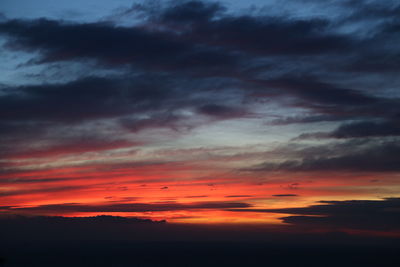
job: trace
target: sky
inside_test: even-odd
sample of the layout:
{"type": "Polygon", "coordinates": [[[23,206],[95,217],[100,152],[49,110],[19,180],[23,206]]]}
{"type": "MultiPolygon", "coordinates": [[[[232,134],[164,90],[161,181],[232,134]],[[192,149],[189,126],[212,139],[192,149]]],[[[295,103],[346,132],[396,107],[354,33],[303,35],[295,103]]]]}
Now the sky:
{"type": "Polygon", "coordinates": [[[143,218],[174,223],[207,224],[255,224],[314,228],[395,235],[400,236],[400,116],[400,33],[400,2],[371,0],[203,1],[97,1],[2,0],[0,4],[0,190],[0,214],[5,215],[87,217],[102,215],[143,218]]]}

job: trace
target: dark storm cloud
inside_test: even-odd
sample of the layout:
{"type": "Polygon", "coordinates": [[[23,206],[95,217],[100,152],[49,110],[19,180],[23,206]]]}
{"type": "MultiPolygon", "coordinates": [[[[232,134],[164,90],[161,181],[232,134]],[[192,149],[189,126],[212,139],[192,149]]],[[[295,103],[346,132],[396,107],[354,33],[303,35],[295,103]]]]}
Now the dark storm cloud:
{"type": "Polygon", "coordinates": [[[205,48],[184,40],[177,35],[170,32],[154,31],[147,30],[142,27],[118,27],[111,24],[100,23],[82,24],[68,24],[51,20],[41,19],[33,21],[12,20],[0,24],[0,31],[12,37],[7,46],[13,49],[22,50],[39,50],[42,54],[41,62],[52,62],[69,60],[96,59],[100,62],[113,66],[129,64],[139,65],[146,68],[162,69],[191,68],[222,66],[234,63],[232,57],[223,51],[211,47],[205,48]]]}
{"type": "Polygon", "coordinates": [[[207,104],[202,106],[197,109],[200,114],[202,114],[214,117],[225,118],[230,118],[245,117],[246,115],[250,115],[247,111],[242,108],[238,107],[233,107],[224,105],[212,104],[207,104]]]}
{"type": "Polygon", "coordinates": [[[158,19],[165,22],[184,23],[197,22],[206,22],[227,10],[219,3],[207,3],[199,1],[188,1],[186,2],[178,2],[177,4],[169,6],[159,14],[158,13],[159,18],[158,19]]]}
{"type": "MultiPolygon", "coordinates": [[[[371,138],[376,137],[380,138],[400,136],[400,123],[396,120],[383,120],[378,121],[373,118],[372,117],[370,121],[366,120],[347,123],[341,125],[334,130],[330,132],[318,132],[301,134],[293,140],[315,139],[338,138],[336,139],[355,138],[371,138]]],[[[308,118],[288,118],[284,120],[279,120],[274,123],[276,124],[302,123],[311,122],[315,122],[306,120],[308,118]]],[[[317,117],[316,121],[320,121],[317,117]]]]}
{"type": "Polygon", "coordinates": [[[223,12],[225,9],[220,4],[212,3],[205,4],[204,2],[196,1],[192,1],[179,5],[173,5],[162,12],[158,14],[160,20],[165,23],[192,23],[189,35],[190,36],[200,42],[237,49],[264,54],[316,54],[324,52],[330,52],[343,50],[349,47],[355,41],[345,36],[338,35],[330,33],[327,29],[329,24],[327,20],[287,20],[278,18],[250,16],[246,15],[233,16],[223,12]]]}
{"type": "MultiPolygon", "coordinates": [[[[290,214],[294,215],[281,218],[284,222],[296,225],[310,226],[324,228],[345,228],[365,230],[400,230],[399,219],[400,221],[400,198],[389,198],[384,200],[358,200],[336,201],[320,201],[321,204],[311,206],[303,208],[295,208],[260,210],[260,212],[268,212],[290,214]]],[[[256,211],[254,208],[248,211],[256,211]]],[[[241,211],[247,211],[245,209],[241,211]]]]}
{"type": "Polygon", "coordinates": [[[27,211],[39,213],[56,213],[63,212],[61,213],[76,212],[137,212],[160,211],[194,210],[201,209],[218,209],[241,208],[251,207],[251,204],[236,202],[197,202],[195,203],[184,204],[176,203],[156,204],[140,203],[119,204],[105,205],[90,205],[70,203],[61,204],[45,205],[34,207],[16,207],[9,209],[3,208],[9,211],[27,211]]]}
{"type": "Polygon", "coordinates": [[[0,97],[0,135],[19,137],[19,132],[25,136],[45,133],[48,128],[66,124],[87,122],[91,120],[120,117],[120,125],[133,132],[137,132],[143,129],[150,128],[190,129],[195,126],[184,121],[189,117],[178,113],[182,109],[187,109],[195,111],[199,114],[205,114],[217,119],[226,119],[249,116],[242,106],[227,106],[219,104],[219,96],[209,94],[210,81],[204,80],[189,80],[153,74],[147,74],[134,77],[111,77],[107,78],[95,77],[88,77],[65,83],[24,86],[8,87],[0,97]],[[208,104],[211,100],[216,104],[208,104]]]}
{"type": "Polygon", "coordinates": [[[293,124],[300,123],[298,124],[308,123],[312,123],[324,121],[336,121],[342,119],[334,115],[312,115],[306,116],[308,115],[305,116],[296,116],[273,120],[271,123],[273,125],[282,125],[293,124]]]}
{"type": "Polygon", "coordinates": [[[291,21],[271,18],[244,16],[238,17],[228,17],[201,25],[194,29],[193,36],[199,40],[204,40],[214,45],[222,45],[230,48],[263,55],[310,55],[328,52],[338,52],[350,48],[352,39],[344,36],[331,34],[325,30],[329,22],[322,20],[311,20],[307,21],[297,20],[291,21]],[[209,36],[213,37],[208,39],[209,36]]]}
{"type": "MultiPolygon", "coordinates": [[[[149,219],[144,219],[132,217],[109,216],[105,215],[98,215],[100,216],[86,217],[67,217],[55,216],[49,217],[43,216],[27,217],[21,216],[1,218],[3,223],[9,219],[15,223],[26,223],[28,222],[32,224],[41,224],[50,222],[59,224],[72,223],[132,223],[165,223],[165,221],[153,221],[149,219]]],[[[8,207],[5,206],[1,206],[0,209],[4,209],[8,207]]]]}
{"type": "MultiPolygon", "coordinates": [[[[324,113],[330,113],[336,106],[365,105],[376,104],[377,99],[361,92],[350,88],[342,88],[316,78],[303,76],[295,77],[291,75],[269,80],[255,79],[256,72],[245,73],[243,67],[253,66],[256,59],[254,52],[259,56],[296,55],[311,55],[323,53],[329,62],[329,52],[339,52],[346,54],[356,54],[360,45],[354,36],[334,33],[328,21],[311,19],[303,20],[263,16],[233,15],[225,11],[221,4],[198,1],[186,1],[177,3],[170,2],[166,5],[160,5],[156,10],[136,5],[131,12],[143,12],[148,15],[147,20],[135,26],[125,27],[102,23],[80,24],[70,24],[58,21],[42,20],[29,21],[15,20],[0,23],[0,32],[10,36],[8,46],[14,49],[40,50],[42,61],[55,61],[91,59],[114,66],[129,64],[148,70],[150,68],[165,71],[175,79],[178,72],[187,74],[191,70],[191,75],[210,76],[233,77],[244,87],[275,87],[303,100],[304,107],[317,109],[324,113]]],[[[207,113],[221,113],[222,109],[212,109],[208,106],[198,109],[207,113]]],[[[268,97],[272,94],[267,92],[268,97]]],[[[364,40],[363,44],[369,42],[364,40]]]]}
{"type": "Polygon", "coordinates": [[[308,76],[301,76],[297,77],[284,77],[274,80],[254,81],[267,87],[278,88],[288,92],[312,103],[319,104],[341,106],[349,106],[368,105],[376,103],[378,100],[375,98],[353,89],[345,88],[341,88],[325,82],[318,81],[315,77],[308,76]]]}
{"type": "Polygon", "coordinates": [[[74,122],[82,120],[109,117],[126,114],[135,110],[152,108],[154,104],[160,103],[162,99],[167,97],[170,92],[162,89],[154,83],[149,83],[142,79],[137,79],[129,81],[125,81],[121,79],[111,79],[105,78],[92,77],[61,84],[54,84],[31,86],[23,86],[9,89],[10,94],[4,94],[0,96],[0,113],[3,120],[41,120],[74,122]]]}
{"type": "MultiPolygon", "coordinates": [[[[363,120],[372,124],[378,124],[376,120],[387,121],[387,123],[382,123],[383,127],[388,128],[390,124],[394,123],[398,120],[400,112],[400,98],[379,97],[375,97],[362,92],[351,89],[345,90],[339,88],[336,90],[327,90],[325,95],[324,87],[311,87],[306,87],[302,88],[300,83],[300,87],[293,86],[290,92],[279,92],[278,96],[287,96],[294,95],[298,97],[290,105],[296,107],[301,107],[312,110],[313,114],[302,116],[293,116],[275,120],[270,123],[273,125],[284,125],[296,123],[302,124],[306,123],[329,122],[338,122],[348,120],[363,120]]],[[[265,88],[261,87],[256,89],[268,95],[271,88],[278,88],[285,89],[276,85],[269,85],[265,88]]],[[[387,129],[388,132],[393,130],[387,129]]]]}
{"type": "Polygon", "coordinates": [[[366,55],[358,58],[348,64],[345,68],[350,71],[359,72],[366,72],[377,73],[392,72],[396,73],[396,72],[400,71],[400,51],[394,51],[393,53],[389,51],[389,52],[384,55],[381,53],[377,53],[369,54],[365,53],[366,55]]]}
{"type": "Polygon", "coordinates": [[[312,75],[294,75],[284,76],[274,79],[265,80],[255,79],[248,81],[256,97],[290,97],[294,98],[290,102],[285,104],[295,107],[301,107],[312,110],[312,114],[308,115],[282,118],[270,122],[274,125],[284,125],[294,123],[310,123],[326,121],[337,121],[355,119],[359,119],[371,120],[375,119],[392,120],[397,120],[400,113],[400,98],[379,97],[371,95],[362,88],[344,88],[331,82],[322,81],[318,78],[313,76],[312,75]]]}
{"type": "Polygon", "coordinates": [[[295,157],[298,159],[289,160],[279,163],[273,163],[267,162],[246,170],[255,171],[303,171],[307,172],[311,171],[364,172],[396,172],[400,171],[400,161],[398,156],[400,153],[400,145],[396,140],[392,141],[371,141],[365,140],[363,141],[350,141],[343,143],[335,144],[331,145],[313,146],[295,151],[289,151],[287,157],[295,157]]]}
{"type": "MultiPolygon", "coordinates": [[[[49,62],[70,60],[87,59],[91,58],[110,65],[131,64],[147,68],[170,70],[177,69],[181,71],[196,70],[196,75],[203,72],[213,75],[210,70],[220,72],[217,67],[224,67],[223,73],[232,73],[239,57],[237,51],[255,53],[266,55],[288,54],[299,55],[343,51],[349,49],[355,41],[349,36],[334,34],[329,31],[328,22],[323,20],[289,20],[282,18],[243,16],[234,16],[223,12],[224,8],[220,4],[191,1],[165,7],[159,11],[151,14],[149,22],[144,21],[142,25],[123,27],[104,23],[70,24],[57,21],[43,19],[31,21],[15,20],[6,21],[0,24],[0,33],[10,36],[8,47],[18,50],[38,50],[42,55],[41,62],[49,62]],[[148,27],[155,19],[161,27],[148,27]]],[[[247,54],[247,60],[252,59],[247,54]]]]}
{"type": "Polygon", "coordinates": [[[260,212],[277,213],[292,214],[294,215],[281,218],[283,222],[300,226],[308,226],[317,228],[338,229],[343,228],[361,230],[400,230],[400,226],[398,222],[400,219],[400,198],[389,198],[382,200],[358,200],[336,201],[320,201],[320,204],[302,208],[267,209],[239,209],[230,211],[247,212],[260,212]]]}
{"type": "Polygon", "coordinates": [[[0,138],[5,141],[16,138],[15,137],[28,139],[36,136],[45,134],[50,126],[50,123],[46,122],[24,121],[22,122],[18,121],[6,120],[0,121],[0,138]]]}
{"type": "Polygon", "coordinates": [[[0,135],[5,142],[0,145],[1,149],[0,156],[12,158],[57,156],[74,153],[79,153],[129,147],[136,144],[126,141],[102,136],[98,133],[85,133],[84,128],[73,130],[73,136],[59,130],[65,126],[72,127],[95,120],[128,116],[137,122],[135,128],[130,123],[128,128],[138,131],[145,128],[154,127],[174,127],[175,121],[179,121],[178,116],[171,115],[170,120],[165,121],[161,118],[150,123],[145,120],[135,118],[144,114],[166,110],[172,114],[177,110],[197,105],[197,101],[185,96],[174,86],[175,82],[163,77],[157,76],[157,81],[148,75],[140,76],[133,78],[115,77],[111,78],[89,77],[65,83],[7,87],[0,96],[0,135]],[[30,146],[38,139],[47,141],[39,147],[30,146]]]}
{"type": "Polygon", "coordinates": [[[342,125],[335,130],[330,134],[332,137],[339,138],[366,137],[373,137],[396,136],[400,136],[400,123],[397,121],[386,121],[382,122],[368,121],[363,121],[359,122],[350,123],[342,125]]]}

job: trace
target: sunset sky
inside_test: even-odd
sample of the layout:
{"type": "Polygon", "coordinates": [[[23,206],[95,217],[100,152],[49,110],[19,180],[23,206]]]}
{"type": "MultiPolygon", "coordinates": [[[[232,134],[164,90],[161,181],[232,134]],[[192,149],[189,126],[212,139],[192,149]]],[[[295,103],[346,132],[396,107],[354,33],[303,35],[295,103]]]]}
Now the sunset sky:
{"type": "Polygon", "coordinates": [[[333,1],[301,0],[191,1],[73,0],[65,1],[43,0],[0,0],[0,214],[34,215],[78,217],[100,215],[131,216],[175,223],[253,223],[271,225],[309,225],[354,231],[400,232],[400,45],[400,2],[393,0],[339,0],[333,1]]]}

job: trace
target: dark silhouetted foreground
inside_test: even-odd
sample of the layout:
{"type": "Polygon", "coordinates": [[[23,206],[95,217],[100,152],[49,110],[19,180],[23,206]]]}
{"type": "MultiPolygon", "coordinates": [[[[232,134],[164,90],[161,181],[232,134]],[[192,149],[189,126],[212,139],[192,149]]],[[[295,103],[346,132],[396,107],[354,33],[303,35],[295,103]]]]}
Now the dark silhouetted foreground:
{"type": "Polygon", "coordinates": [[[252,225],[233,225],[217,226],[181,225],[130,218],[101,216],[88,218],[37,217],[30,218],[22,217],[4,219],[0,219],[1,250],[0,255],[3,266],[155,266],[336,266],[400,266],[400,259],[398,255],[400,240],[395,238],[354,236],[339,232],[321,233],[302,233],[281,228],[252,225]]]}

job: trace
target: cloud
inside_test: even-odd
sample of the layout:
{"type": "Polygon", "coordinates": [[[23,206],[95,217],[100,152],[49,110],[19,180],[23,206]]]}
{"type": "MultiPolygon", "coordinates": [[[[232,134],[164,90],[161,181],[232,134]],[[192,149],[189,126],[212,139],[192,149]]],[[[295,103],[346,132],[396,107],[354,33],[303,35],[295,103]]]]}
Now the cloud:
{"type": "Polygon", "coordinates": [[[242,208],[251,207],[251,204],[236,202],[197,202],[188,204],[174,203],[159,204],[143,203],[116,204],[108,205],[91,205],[71,203],[60,204],[42,205],[35,207],[12,207],[14,208],[3,207],[3,210],[6,210],[10,212],[29,212],[39,214],[69,213],[84,212],[132,212],[167,211],[188,210],[211,209],[217,209],[242,208]]]}
{"type": "Polygon", "coordinates": [[[316,225],[320,227],[340,228],[344,228],[368,230],[400,230],[398,222],[400,218],[400,198],[389,198],[384,200],[362,200],[340,201],[322,201],[323,205],[315,205],[305,208],[282,209],[276,212],[282,213],[286,213],[305,216],[290,216],[282,218],[283,222],[298,225],[316,225]],[[322,217],[308,216],[306,215],[322,215],[322,217]]]}
{"type": "Polygon", "coordinates": [[[152,117],[139,119],[140,118],[125,118],[121,119],[121,125],[130,131],[135,133],[145,129],[160,128],[165,128],[174,130],[178,131],[184,128],[189,129],[193,126],[185,122],[185,117],[169,113],[162,113],[160,114],[153,114],[152,117]]]}
{"type": "Polygon", "coordinates": [[[283,222],[299,226],[305,226],[329,229],[345,229],[368,230],[378,230],[383,231],[400,230],[398,222],[400,218],[400,198],[388,198],[383,200],[356,200],[334,201],[321,201],[316,205],[312,205],[308,207],[300,208],[266,209],[233,209],[230,211],[249,212],[261,212],[276,213],[291,214],[293,215],[281,218],[283,222]]]}
{"type": "MultiPolygon", "coordinates": [[[[378,137],[382,138],[387,137],[395,137],[400,135],[400,128],[399,124],[397,120],[383,120],[378,121],[371,119],[372,120],[357,121],[353,122],[345,123],[341,125],[334,130],[330,132],[321,132],[307,133],[299,135],[296,139],[298,140],[309,139],[314,139],[335,138],[339,139],[354,138],[367,138],[378,137]]],[[[293,118],[275,122],[278,124],[305,122],[305,120],[301,118],[293,118]]]]}
{"type": "Polygon", "coordinates": [[[0,111],[2,119],[0,123],[0,135],[4,141],[0,146],[2,151],[0,155],[16,158],[52,156],[82,152],[104,150],[127,147],[140,144],[134,140],[116,140],[107,133],[111,132],[120,134],[129,133],[136,133],[148,129],[157,129],[164,128],[183,133],[197,127],[214,121],[232,119],[249,116],[242,104],[236,103],[229,107],[219,104],[225,91],[217,94],[210,94],[207,88],[209,82],[194,80],[190,81],[176,77],[167,77],[161,74],[146,74],[126,77],[87,77],[64,83],[17,86],[8,86],[0,96],[0,111]],[[33,146],[37,141],[41,141],[39,146],[33,146]],[[89,134],[88,128],[95,129],[89,134]],[[210,105],[211,101],[216,104],[210,105]]]}
{"type": "Polygon", "coordinates": [[[20,150],[13,150],[8,153],[0,153],[0,157],[11,159],[41,158],[44,157],[54,157],[63,156],[71,154],[80,154],[88,152],[96,152],[136,146],[139,144],[123,140],[102,140],[91,138],[81,138],[83,139],[69,140],[62,140],[61,143],[53,145],[40,147],[41,148],[27,148],[20,150]]]}
{"type": "Polygon", "coordinates": [[[188,1],[184,2],[179,2],[166,7],[159,15],[158,13],[159,18],[158,19],[166,23],[187,23],[194,22],[196,23],[209,21],[213,18],[222,13],[226,10],[220,3],[210,3],[199,1],[188,1]]]}
{"type": "Polygon", "coordinates": [[[291,74],[271,79],[252,79],[248,80],[251,89],[253,90],[255,97],[274,98],[278,100],[288,98],[285,105],[296,108],[300,107],[310,111],[306,114],[272,120],[271,125],[285,125],[295,123],[303,123],[330,122],[349,120],[382,120],[395,121],[398,119],[400,99],[395,97],[375,96],[361,88],[346,88],[331,82],[321,81],[320,78],[311,75],[291,74]]]}
{"type": "Polygon", "coordinates": [[[171,32],[157,31],[150,31],[143,27],[124,27],[103,23],[69,24],[53,20],[39,19],[34,21],[12,20],[0,24],[0,33],[6,34],[12,37],[8,45],[14,49],[31,50],[38,50],[42,52],[42,57],[39,62],[56,62],[74,60],[96,59],[100,63],[112,66],[125,65],[138,65],[147,69],[177,69],[205,67],[226,66],[234,63],[234,58],[224,51],[208,47],[203,48],[171,32]]]}
{"type": "Polygon", "coordinates": [[[362,121],[360,122],[355,122],[342,125],[335,130],[330,134],[332,137],[339,138],[343,138],[366,137],[374,137],[395,136],[400,136],[400,126],[399,122],[395,121],[385,121],[381,122],[369,121],[362,121]]]}
{"type": "Polygon", "coordinates": [[[241,198],[252,197],[252,195],[229,195],[225,196],[225,198],[241,198]]]}
{"type": "Polygon", "coordinates": [[[296,194],[276,194],[271,196],[275,197],[295,197],[299,195],[296,194]]]}
{"type": "Polygon", "coordinates": [[[172,92],[160,89],[155,82],[149,83],[144,79],[140,79],[127,80],[107,78],[91,77],[81,79],[63,84],[46,84],[33,86],[23,86],[15,88],[8,88],[11,93],[0,95],[0,110],[3,120],[19,121],[20,120],[34,120],[75,122],[90,119],[104,118],[127,114],[139,110],[145,110],[150,109],[167,97],[172,92]]]}
{"type": "Polygon", "coordinates": [[[241,108],[231,107],[223,105],[213,104],[207,104],[198,108],[198,112],[201,114],[219,118],[231,118],[246,117],[246,115],[250,115],[245,110],[241,108]]]}
{"type": "MultiPolygon", "coordinates": [[[[203,79],[218,78],[212,82],[212,87],[223,80],[230,80],[230,84],[223,85],[222,91],[232,87],[251,88],[265,92],[265,99],[274,96],[294,96],[300,100],[292,104],[316,111],[315,118],[331,120],[364,116],[371,113],[384,115],[399,105],[398,101],[386,101],[363,91],[336,85],[315,74],[304,75],[308,70],[299,70],[295,76],[288,66],[282,66],[284,75],[277,75],[270,67],[280,63],[292,65],[298,60],[287,55],[315,55],[324,54],[324,59],[328,62],[341,55],[333,56],[329,53],[359,53],[364,56],[360,43],[371,43],[370,39],[361,41],[354,36],[333,30],[328,20],[311,18],[305,19],[250,15],[230,14],[222,4],[199,1],[161,3],[157,9],[148,5],[134,5],[129,12],[141,12],[145,14],[141,21],[132,26],[119,26],[109,23],[69,23],[53,20],[11,20],[0,23],[0,32],[9,36],[9,46],[21,50],[36,50],[40,52],[42,62],[83,61],[93,59],[112,68],[128,65],[136,72],[162,71],[172,82],[182,82],[183,78],[199,77],[203,79]],[[283,58],[268,58],[283,54],[283,58]],[[270,62],[264,66],[259,61],[270,62]],[[259,75],[268,71],[269,75],[259,75]]],[[[166,107],[161,99],[169,100],[177,96],[175,87],[159,77],[146,76],[140,81],[125,77],[121,80],[93,79],[88,78],[63,86],[70,95],[58,94],[60,98],[37,95],[36,103],[29,97],[22,104],[20,95],[7,95],[3,102],[9,103],[8,110],[18,107],[21,113],[16,113],[13,117],[25,117],[30,110],[32,115],[49,114],[71,120],[93,119],[101,117],[121,116],[137,111],[134,106],[149,111],[148,103],[152,103],[153,111],[170,114],[172,128],[181,117],[166,107]],[[78,105],[85,103],[85,107],[67,111],[66,106],[71,104],[73,95],[83,95],[78,105]],[[87,98],[87,90],[96,95],[91,103],[87,98]],[[166,90],[160,90],[160,85],[170,84],[166,90]],[[78,93],[77,87],[91,88],[78,93]],[[101,88],[98,93],[90,89],[95,87],[101,88]],[[136,100],[131,102],[130,95],[136,100]],[[41,109],[32,107],[37,104],[41,109]],[[120,99],[127,95],[129,99],[120,99]]],[[[209,95],[203,102],[191,107],[200,113],[220,118],[234,118],[248,115],[249,111],[241,106],[218,103],[209,95]]],[[[169,127],[157,120],[158,114],[143,118],[133,118],[130,127],[133,131],[148,127],[169,127]]],[[[27,87],[23,92],[29,96],[38,92],[38,88],[27,87]]],[[[316,68],[326,63],[310,58],[316,68]]],[[[208,90],[210,85],[206,83],[201,89],[186,95],[208,90]]],[[[46,94],[54,87],[43,85],[46,94]]],[[[349,62],[349,57],[343,57],[340,61],[349,62]]],[[[378,34],[376,38],[384,38],[378,34]]],[[[179,91],[178,96],[183,97],[179,91]]]]}
{"type": "Polygon", "coordinates": [[[301,76],[299,77],[282,77],[278,79],[271,80],[257,81],[266,86],[278,88],[286,91],[298,96],[303,99],[316,103],[325,104],[332,104],[336,106],[353,106],[374,104],[377,100],[376,98],[364,94],[353,89],[343,88],[324,82],[320,82],[314,77],[301,76]]]}
{"type": "Polygon", "coordinates": [[[17,224],[21,223],[22,224],[28,222],[34,224],[45,224],[49,223],[66,224],[91,224],[114,223],[124,223],[128,224],[143,223],[165,223],[165,221],[154,221],[149,219],[145,219],[133,217],[110,216],[108,215],[98,215],[100,216],[80,217],[72,217],[50,216],[52,217],[44,216],[32,216],[28,217],[24,216],[21,216],[1,218],[0,221],[3,223],[8,220],[12,221],[17,224]]]}
{"type": "Polygon", "coordinates": [[[296,20],[288,21],[275,18],[270,18],[243,16],[237,17],[228,17],[199,26],[194,30],[194,34],[198,39],[207,40],[207,34],[211,34],[212,38],[208,41],[214,44],[222,44],[228,47],[263,55],[275,55],[279,54],[294,55],[309,55],[318,54],[326,52],[337,52],[342,51],[349,47],[352,40],[342,36],[333,34],[325,31],[328,22],[323,20],[296,20]]]}
{"type": "Polygon", "coordinates": [[[86,189],[90,188],[90,186],[84,185],[73,185],[69,186],[60,186],[44,188],[32,189],[9,190],[1,190],[0,193],[0,198],[3,197],[15,196],[22,195],[41,194],[44,193],[55,193],[67,191],[79,190],[86,189]]]}
{"type": "Polygon", "coordinates": [[[325,145],[306,148],[292,153],[300,155],[301,159],[286,160],[280,163],[273,163],[267,162],[249,169],[255,171],[291,171],[311,172],[315,171],[358,172],[396,172],[400,170],[400,162],[397,155],[400,153],[400,147],[396,141],[377,142],[371,141],[356,142],[351,141],[341,144],[325,145]]]}

